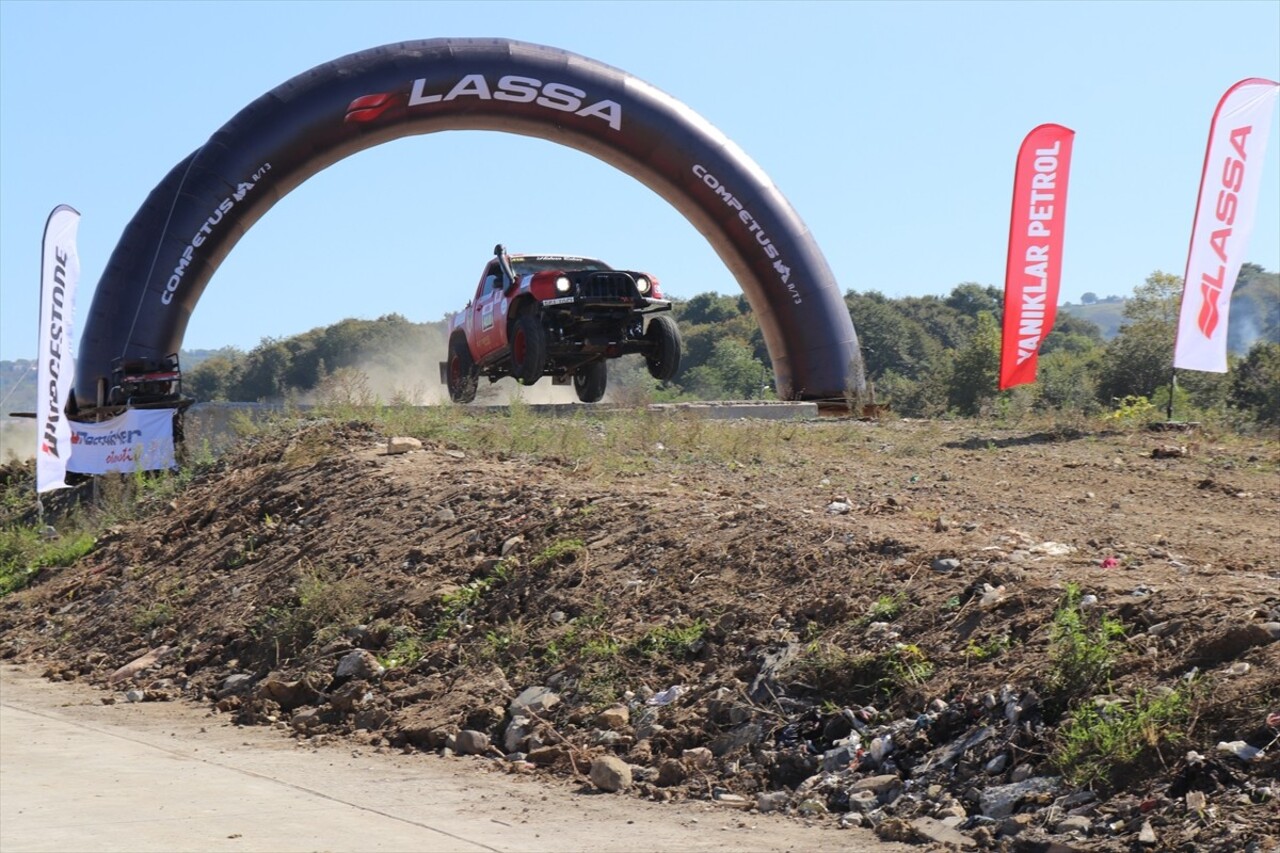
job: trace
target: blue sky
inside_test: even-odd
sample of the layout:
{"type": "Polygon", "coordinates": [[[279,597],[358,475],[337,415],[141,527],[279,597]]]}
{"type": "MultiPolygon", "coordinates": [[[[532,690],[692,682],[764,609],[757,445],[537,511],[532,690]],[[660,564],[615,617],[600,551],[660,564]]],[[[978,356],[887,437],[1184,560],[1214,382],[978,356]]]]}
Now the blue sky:
{"type": "MultiPolygon", "coordinates": [[[[31,358],[35,353],[40,236],[49,211],[62,202],[80,209],[81,315],[123,228],[166,172],[250,101],[289,78],[345,54],[396,41],[438,37],[506,37],[561,47],[622,68],[677,97],[726,133],[762,167],[805,220],[845,289],[907,295],[945,294],[962,281],[1002,286],[1014,158],[1024,134],[1042,122],[1062,123],[1075,130],[1061,300],[1078,302],[1083,293],[1127,295],[1153,271],[1183,273],[1210,116],[1219,97],[1233,83],[1250,75],[1280,79],[1280,2],[1015,3],[529,2],[56,3],[3,0],[0,4],[0,359],[31,358]]],[[[539,140],[493,133],[450,132],[399,139],[344,160],[297,188],[253,227],[215,274],[186,332],[186,348],[242,347],[353,317],[399,313],[414,321],[436,320],[465,304],[496,241],[516,251],[581,253],[657,274],[670,294],[740,293],[729,272],[692,225],[637,181],[583,154],[539,140]],[[595,203],[581,213],[564,199],[607,199],[609,216],[595,203]]],[[[1280,135],[1273,120],[1258,221],[1246,259],[1280,270],[1280,135]]]]}

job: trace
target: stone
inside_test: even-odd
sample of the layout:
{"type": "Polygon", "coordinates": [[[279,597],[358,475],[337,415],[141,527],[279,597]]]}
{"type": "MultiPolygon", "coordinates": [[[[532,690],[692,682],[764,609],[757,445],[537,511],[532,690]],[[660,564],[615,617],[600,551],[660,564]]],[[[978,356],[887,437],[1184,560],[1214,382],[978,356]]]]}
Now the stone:
{"type": "Polygon", "coordinates": [[[1091,826],[1091,821],[1087,816],[1078,815],[1068,817],[1058,822],[1055,827],[1055,832],[1061,834],[1075,833],[1085,835],[1087,835],[1091,826]]]}
{"type": "Polygon", "coordinates": [[[1144,821],[1138,835],[1138,843],[1147,846],[1154,846],[1159,842],[1150,821],[1144,821]]]}
{"type": "Polygon", "coordinates": [[[621,729],[629,725],[630,719],[630,712],[626,705],[618,703],[608,707],[599,713],[596,718],[596,724],[605,728],[613,730],[621,729]]]}
{"type": "Polygon", "coordinates": [[[681,758],[697,769],[705,769],[710,766],[713,759],[713,754],[711,750],[705,747],[697,747],[683,750],[681,758]]]}
{"type": "Polygon", "coordinates": [[[286,681],[274,675],[270,675],[259,683],[256,692],[260,698],[268,699],[277,703],[283,711],[289,712],[300,706],[311,704],[319,700],[319,694],[306,680],[286,681]]]}
{"type": "Polygon", "coordinates": [[[785,809],[789,803],[790,797],[786,791],[775,791],[773,792],[763,792],[757,795],[756,805],[758,810],[762,813],[766,813],[785,809]]]}
{"type": "Polygon", "coordinates": [[[161,646],[150,651],[119,668],[108,677],[108,684],[114,684],[127,680],[153,666],[169,656],[170,646],[161,646]]]}
{"type": "Polygon", "coordinates": [[[1055,791],[1059,784],[1059,777],[1031,777],[1023,782],[989,787],[980,793],[979,800],[981,815],[998,820],[1014,813],[1023,798],[1038,794],[1055,791]]]}
{"type": "Polygon", "coordinates": [[[532,721],[526,716],[516,716],[511,719],[503,735],[503,745],[507,753],[512,753],[518,751],[532,730],[532,721]]]}
{"type": "Polygon", "coordinates": [[[459,732],[455,739],[455,750],[460,755],[480,755],[488,751],[490,744],[490,739],[487,733],[468,729],[459,732]]]}
{"type": "Polygon", "coordinates": [[[500,556],[505,558],[524,542],[523,536],[516,536],[507,539],[503,543],[500,550],[500,556]]]}
{"type": "Polygon", "coordinates": [[[413,450],[421,450],[423,446],[422,442],[416,438],[401,436],[392,437],[388,440],[387,453],[393,455],[407,453],[413,450]]]}
{"type": "Polygon", "coordinates": [[[870,790],[861,790],[850,793],[848,801],[849,809],[862,814],[866,814],[876,809],[878,805],[878,798],[875,792],[870,790]]]}
{"type": "Polygon", "coordinates": [[[517,716],[533,716],[545,713],[560,702],[560,696],[547,687],[543,686],[534,686],[525,689],[511,702],[508,709],[513,718],[517,716]]]}
{"type": "Polygon", "coordinates": [[[350,652],[342,658],[336,670],[335,677],[339,679],[375,680],[385,674],[385,668],[371,652],[362,649],[358,649],[350,652]]]}
{"type": "Polygon", "coordinates": [[[869,791],[878,796],[882,795],[894,788],[902,784],[901,779],[896,775],[890,773],[862,778],[854,782],[850,789],[852,792],[869,791]]]}
{"type": "Polygon", "coordinates": [[[252,675],[240,673],[231,675],[224,679],[216,695],[219,699],[244,690],[251,686],[254,680],[252,675]]]}
{"type": "Polygon", "coordinates": [[[433,520],[439,524],[449,524],[455,522],[457,517],[455,512],[447,506],[437,511],[433,516],[433,520]]]}
{"type": "Polygon", "coordinates": [[[1007,766],[1008,760],[1008,754],[1002,753],[989,760],[984,767],[984,771],[989,775],[998,775],[1004,772],[1007,766]]]}
{"type": "Polygon", "coordinates": [[[929,817],[919,817],[910,821],[910,827],[920,836],[932,842],[961,850],[976,849],[978,845],[974,839],[955,829],[944,824],[940,821],[929,817]]]}
{"type": "Polygon", "coordinates": [[[659,787],[670,787],[681,784],[687,776],[686,768],[680,761],[673,758],[667,758],[659,765],[656,783],[659,787]]]}
{"type": "Polygon", "coordinates": [[[616,792],[628,788],[632,783],[632,773],[630,765],[615,756],[603,756],[593,761],[589,773],[590,781],[600,790],[608,792],[616,792]]]}
{"type": "Polygon", "coordinates": [[[961,561],[956,558],[938,558],[932,561],[931,567],[934,571],[941,572],[950,572],[959,569],[961,565],[961,561]]]}

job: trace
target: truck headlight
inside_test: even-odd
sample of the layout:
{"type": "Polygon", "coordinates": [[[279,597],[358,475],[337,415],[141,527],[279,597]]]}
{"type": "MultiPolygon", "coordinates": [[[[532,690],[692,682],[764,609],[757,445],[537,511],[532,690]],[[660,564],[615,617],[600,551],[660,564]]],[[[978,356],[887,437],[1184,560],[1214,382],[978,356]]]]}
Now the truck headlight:
{"type": "Polygon", "coordinates": [[[555,284],[556,290],[561,293],[568,293],[571,287],[571,282],[566,276],[561,276],[556,279],[555,284]]]}
{"type": "Polygon", "coordinates": [[[645,276],[640,276],[635,279],[636,287],[641,295],[648,294],[651,288],[651,283],[645,276]]]}

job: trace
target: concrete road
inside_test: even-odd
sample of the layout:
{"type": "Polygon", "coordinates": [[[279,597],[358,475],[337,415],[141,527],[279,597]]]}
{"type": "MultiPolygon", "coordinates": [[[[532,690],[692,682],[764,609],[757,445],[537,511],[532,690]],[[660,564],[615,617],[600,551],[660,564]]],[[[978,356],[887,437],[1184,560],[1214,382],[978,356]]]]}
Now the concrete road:
{"type": "Polygon", "coordinates": [[[272,851],[662,851],[916,851],[923,848],[881,843],[867,831],[814,827],[781,816],[752,814],[704,804],[656,804],[621,795],[589,793],[577,785],[553,785],[499,772],[496,763],[479,759],[444,759],[431,755],[375,754],[371,748],[348,745],[308,746],[271,729],[237,727],[201,709],[180,703],[102,704],[107,693],[81,685],[47,682],[30,671],[7,665],[0,670],[0,850],[4,853],[98,851],[272,851]]]}

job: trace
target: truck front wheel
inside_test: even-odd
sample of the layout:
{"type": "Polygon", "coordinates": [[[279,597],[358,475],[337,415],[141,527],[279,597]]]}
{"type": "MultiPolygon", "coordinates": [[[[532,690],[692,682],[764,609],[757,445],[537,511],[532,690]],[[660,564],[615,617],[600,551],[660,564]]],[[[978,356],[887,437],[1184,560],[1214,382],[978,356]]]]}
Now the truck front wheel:
{"type": "Polygon", "coordinates": [[[669,381],[677,374],[680,365],[682,346],[682,341],[676,322],[669,317],[661,315],[651,318],[644,336],[652,345],[646,356],[646,363],[651,376],[660,381],[669,381]]]}
{"type": "Polygon", "coordinates": [[[450,399],[454,402],[463,404],[472,402],[476,397],[478,373],[465,339],[456,336],[450,344],[447,376],[450,399]]]}
{"type": "Polygon", "coordinates": [[[543,374],[547,358],[547,335],[537,315],[527,312],[518,318],[513,327],[511,337],[511,370],[513,378],[525,385],[534,385],[543,374]]]}

